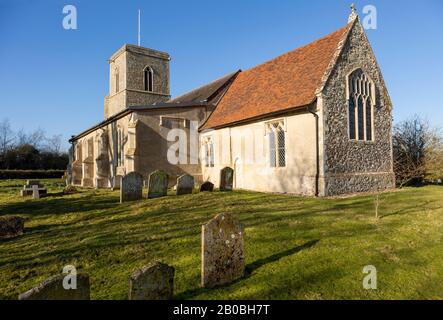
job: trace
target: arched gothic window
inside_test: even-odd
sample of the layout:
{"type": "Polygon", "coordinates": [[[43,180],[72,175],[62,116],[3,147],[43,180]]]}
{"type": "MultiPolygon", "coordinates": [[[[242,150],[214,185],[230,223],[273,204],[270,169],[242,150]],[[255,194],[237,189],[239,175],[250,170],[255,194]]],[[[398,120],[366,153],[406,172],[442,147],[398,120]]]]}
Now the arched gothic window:
{"type": "Polygon", "coordinates": [[[348,76],[348,90],[349,94],[348,99],[348,114],[349,118],[348,120],[349,138],[352,140],[367,141],[372,141],[374,137],[374,116],[373,118],[375,99],[375,88],[372,82],[364,73],[361,69],[357,69],[348,76]]]}
{"type": "Polygon", "coordinates": [[[213,141],[211,137],[208,137],[205,141],[204,146],[205,166],[208,167],[214,167],[214,146],[213,141]]]}
{"type": "Polygon", "coordinates": [[[153,70],[150,66],[146,66],[144,70],[144,90],[147,91],[152,92],[153,90],[153,70]]]}
{"type": "Polygon", "coordinates": [[[286,158],[285,143],[286,145],[284,122],[282,121],[275,121],[277,122],[268,123],[266,128],[268,136],[269,146],[269,161],[271,167],[286,167],[286,158]]]}

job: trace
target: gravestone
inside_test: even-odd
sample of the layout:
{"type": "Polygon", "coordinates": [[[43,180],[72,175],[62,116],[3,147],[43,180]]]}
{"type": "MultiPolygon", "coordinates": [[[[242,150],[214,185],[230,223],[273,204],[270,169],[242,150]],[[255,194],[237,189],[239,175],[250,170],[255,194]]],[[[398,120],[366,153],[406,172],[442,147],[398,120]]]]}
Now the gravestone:
{"type": "Polygon", "coordinates": [[[22,234],[23,234],[24,226],[24,219],[20,217],[14,216],[1,216],[0,219],[0,238],[10,238],[18,236],[22,234]]]}
{"type": "Polygon", "coordinates": [[[230,214],[219,214],[202,227],[202,259],[201,282],[201,286],[207,288],[211,288],[228,284],[244,276],[245,267],[244,246],[244,227],[230,214]]]}
{"type": "Polygon", "coordinates": [[[168,300],[173,298],[173,284],[175,269],[172,267],[160,262],[155,262],[135,272],[129,279],[129,300],[168,300]]]}
{"type": "Polygon", "coordinates": [[[200,192],[206,192],[204,191],[212,192],[214,188],[214,184],[208,181],[204,182],[200,187],[200,192]]]}
{"type": "Polygon", "coordinates": [[[232,191],[233,187],[233,181],[234,171],[233,169],[229,167],[226,167],[222,169],[220,173],[220,191],[232,191]]]}
{"type": "Polygon", "coordinates": [[[130,172],[121,178],[120,189],[120,203],[129,201],[133,201],[142,199],[143,181],[143,176],[136,172],[130,172]]]}
{"type": "Polygon", "coordinates": [[[148,186],[148,198],[155,198],[162,197],[167,195],[168,181],[169,177],[168,176],[164,171],[160,170],[156,170],[149,175],[148,186]]]}
{"type": "Polygon", "coordinates": [[[192,194],[194,186],[194,177],[190,175],[186,174],[184,174],[177,179],[177,188],[176,195],[192,194]]]}
{"type": "Polygon", "coordinates": [[[33,190],[36,186],[37,188],[39,193],[39,197],[41,195],[47,194],[47,191],[41,183],[37,180],[27,180],[26,185],[24,185],[23,190],[20,191],[20,194],[22,197],[34,195],[34,192],[33,190]]]}
{"type": "Polygon", "coordinates": [[[33,194],[32,192],[33,199],[40,199],[40,194],[39,190],[38,185],[34,185],[32,186],[32,190],[33,194]]]}
{"type": "Polygon", "coordinates": [[[77,274],[76,289],[65,289],[63,286],[63,281],[66,276],[65,274],[52,277],[44,281],[36,287],[26,292],[19,295],[18,299],[21,300],[90,300],[90,289],[89,276],[86,274],[79,273],[81,274],[77,274]]]}

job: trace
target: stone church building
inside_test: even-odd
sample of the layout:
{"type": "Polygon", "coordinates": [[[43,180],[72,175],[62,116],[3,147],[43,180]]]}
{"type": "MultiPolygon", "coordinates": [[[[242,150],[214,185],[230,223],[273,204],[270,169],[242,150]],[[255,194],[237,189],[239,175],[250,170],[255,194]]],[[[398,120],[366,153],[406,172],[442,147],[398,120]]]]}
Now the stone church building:
{"type": "Polygon", "coordinates": [[[234,188],[260,191],[324,196],[373,191],[394,187],[392,147],[392,105],[378,63],[354,8],[346,26],[314,42],[245,71],[239,70],[178,97],[171,98],[169,68],[170,57],[167,53],[132,45],[124,45],[109,58],[110,73],[109,94],[104,100],[104,121],[72,138],[71,159],[68,170],[72,185],[100,188],[118,187],[121,176],[133,171],[140,172],[146,179],[153,170],[162,169],[170,175],[172,187],[176,178],[185,173],[193,175],[197,182],[210,181],[218,186],[221,168],[228,167],[234,168],[234,188]]]}

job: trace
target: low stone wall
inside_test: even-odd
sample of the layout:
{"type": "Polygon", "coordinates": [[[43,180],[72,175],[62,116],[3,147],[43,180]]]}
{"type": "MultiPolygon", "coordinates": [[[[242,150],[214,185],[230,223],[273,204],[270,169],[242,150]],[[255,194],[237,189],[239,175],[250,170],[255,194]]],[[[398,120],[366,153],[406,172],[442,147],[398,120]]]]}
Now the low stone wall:
{"type": "Polygon", "coordinates": [[[391,173],[378,173],[376,174],[353,174],[331,175],[324,180],[326,181],[325,188],[325,196],[333,196],[357,193],[374,192],[395,188],[395,175],[391,173]]]}

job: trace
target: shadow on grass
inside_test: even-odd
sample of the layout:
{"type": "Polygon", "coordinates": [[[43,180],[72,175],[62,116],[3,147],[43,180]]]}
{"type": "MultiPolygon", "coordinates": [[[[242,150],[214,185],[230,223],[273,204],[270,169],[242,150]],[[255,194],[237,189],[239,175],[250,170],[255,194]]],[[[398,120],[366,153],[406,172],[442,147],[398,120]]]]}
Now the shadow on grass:
{"type": "Polygon", "coordinates": [[[264,265],[275,262],[283,258],[294,254],[305,249],[307,249],[315,245],[320,241],[318,240],[312,240],[300,246],[295,247],[278,253],[262,259],[260,259],[246,266],[246,276],[250,276],[253,272],[264,265]]]}
{"type": "MultiPolygon", "coordinates": [[[[254,271],[263,266],[267,264],[275,262],[283,258],[294,254],[301,251],[312,247],[321,240],[316,239],[308,242],[300,246],[295,247],[278,253],[262,259],[260,259],[250,264],[245,267],[245,276],[229,284],[232,285],[247,278],[251,276],[254,271]]],[[[203,288],[195,288],[190,290],[185,291],[175,297],[176,300],[190,299],[213,289],[203,288]]]]}

